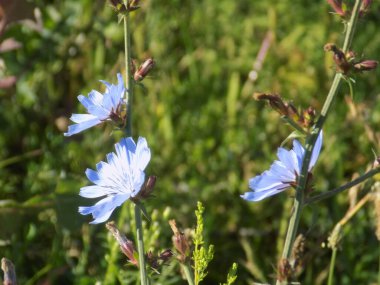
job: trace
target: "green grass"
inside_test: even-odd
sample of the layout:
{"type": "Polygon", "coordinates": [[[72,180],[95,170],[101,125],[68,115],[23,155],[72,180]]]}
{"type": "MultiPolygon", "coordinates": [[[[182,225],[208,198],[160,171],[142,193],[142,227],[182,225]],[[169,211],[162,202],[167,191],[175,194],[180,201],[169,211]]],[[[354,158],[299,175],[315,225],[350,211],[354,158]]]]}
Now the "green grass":
{"type": "MultiPolygon", "coordinates": [[[[150,76],[143,81],[145,88],[137,86],[134,99],[133,129],[135,137],[145,135],[152,150],[152,159],[146,174],[158,176],[154,198],[146,203],[147,212],[157,211],[160,236],[147,247],[157,252],[171,246],[171,232],[167,220],[174,217],[181,228],[194,228],[196,221],[194,214],[198,200],[205,206],[204,220],[205,242],[215,246],[214,260],[210,264],[203,284],[223,283],[233,261],[239,264],[236,284],[252,284],[252,280],[271,283],[283,241],[284,227],[291,212],[292,190],[258,203],[248,203],[238,196],[247,191],[249,178],[264,171],[275,157],[276,149],[291,131],[271,109],[252,99],[252,92],[276,92],[300,107],[314,106],[319,112],[330,85],[334,71],[331,56],[323,51],[324,44],[331,41],[341,45],[344,25],[323,0],[310,5],[309,1],[235,1],[225,0],[183,1],[177,0],[145,1],[131,19],[133,57],[141,61],[150,55],[156,60],[156,66],[150,76]],[[255,83],[248,80],[248,76],[267,31],[273,31],[274,39],[255,83]],[[171,208],[169,217],[160,217],[167,207],[171,208]]],[[[0,54],[6,65],[5,75],[15,74],[18,78],[16,88],[0,91],[0,165],[0,257],[5,256],[15,263],[20,284],[41,284],[44,280],[54,284],[94,284],[96,280],[103,280],[107,267],[106,255],[110,252],[104,225],[88,226],[88,219],[77,214],[77,207],[91,202],[78,196],[79,188],[88,183],[84,171],[103,159],[123,133],[113,132],[109,126],[92,129],[78,136],[67,138],[63,136],[70,113],[82,111],[75,96],[101,88],[100,78],[115,83],[116,73],[124,70],[123,28],[110,8],[101,1],[80,0],[52,1],[36,0],[35,4],[42,14],[43,29],[39,32],[27,24],[12,24],[1,38],[13,37],[24,45],[21,49],[0,54]],[[1,163],[12,158],[11,163],[1,163]],[[26,155],[32,151],[37,155],[26,155]]],[[[379,70],[356,75],[354,103],[348,105],[349,87],[343,86],[326,124],[324,148],[314,173],[315,192],[324,192],[351,180],[353,173],[363,173],[374,159],[372,149],[379,153],[380,97],[379,70]]],[[[375,235],[375,223],[372,204],[367,204],[344,229],[342,247],[338,250],[335,271],[335,284],[375,284],[378,276],[378,242],[375,235]]],[[[299,229],[306,237],[305,265],[299,279],[304,284],[326,284],[331,250],[321,246],[349,206],[347,192],[305,209],[299,229]]],[[[374,2],[372,12],[360,21],[352,48],[365,58],[376,58],[380,53],[379,4],[374,2]]],[[[126,264],[126,259],[120,256],[114,274],[115,280],[134,283],[136,271],[126,264]]],[[[156,284],[185,284],[174,261],[157,279],[156,284]]],[[[130,217],[123,228],[132,239],[130,217]]]]}

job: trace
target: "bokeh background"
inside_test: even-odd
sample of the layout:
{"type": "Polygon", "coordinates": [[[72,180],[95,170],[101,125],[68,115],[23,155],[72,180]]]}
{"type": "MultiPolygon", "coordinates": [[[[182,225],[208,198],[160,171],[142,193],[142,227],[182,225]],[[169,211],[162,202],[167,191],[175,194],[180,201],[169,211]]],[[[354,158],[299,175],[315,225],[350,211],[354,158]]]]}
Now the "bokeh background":
{"type": "MultiPolygon", "coordinates": [[[[239,264],[237,284],[273,282],[291,208],[293,190],[257,203],[248,203],[238,196],[248,190],[248,179],[264,171],[276,157],[276,149],[293,130],[283,123],[276,112],[252,98],[253,92],[274,92],[301,108],[311,106],[320,111],[335,72],[331,56],[323,51],[324,44],[330,42],[342,44],[344,28],[341,20],[324,1],[289,1],[213,0],[193,1],[171,0],[143,0],[141,9],[133,13],[131,20],[133,57],[139,62],[150,56],[156,60],[155,70],[135,90],[133,106],[133,134],[147,137],[153,155],[146,174],[159,176],[154,197],[145,204],[153,219],[146,232],[148,248],[155,252],[171,247],[169,218],[175,218],[182,229],[194,228],[196,203],[200,200],[206,208],[204,216],[206,243],[215,245],[215,255],[203,284],[223,283],[232,261],[239,264]],[[253,68],[263,42],[269,46],[259,68],[253,68]]],[[[91,218],[78,215],[76,207],[93,203],[78,196],[79,188],[89,184],[83,172],[103,159],[122,135],[110,126],[101,126],[69,138],[64,137],[71,113],[84,111],[75,97],[93,90],[105,90],[99,79],[116,82],[116,72],[124,72],[123,27],[106,1],[80,0],[49,1],[1,0],[2,23],[8,23],[1,35],[1,43],[12,38],[11,49],[0,49],[0,76],[3,80],[0,94],[0,256],[10,258],[15,264],[20,284],[135,284],[136,270],[128,265],[125,257],[115,254],[117,250],[103,225],[87,225],[91,218]]],[[[380,154],[380,98],[379,71],[355,75],[355,92],[351,98],[347,85],[343,84],[325,126],[324,148],[314,173],[315,193],[333,189],[366,170],[374,160],[374,152],[380,154]]],[[[338,252],[335,276],[336,284],[376,284],[379,265],[379,244],[375,234],[376,222],[373,203],[369,202],[344,228],[341,246],[338,252]]],[[[334,226],[345,214],[353,198],[346,193],[304,209],[300,230],[306,238],[303,270],[298,273],[301,284],[325,284],[331,252],[324,244],[334,226]]],[[[367,16],[359,21],[353,47],[359,57],[376,59],[380,53],[380,4],[374,2],[367,16]]],[[[154,277],[154,284],[186,284],[175,261],[154,277]]],[[[133,239],[130,216],[122,229],[133,239]]],[[[357,199],[374,184],[372,180],[361,188],[357,199]]],[[[111,217],[117,220],[120,208],[111,217]]]]}

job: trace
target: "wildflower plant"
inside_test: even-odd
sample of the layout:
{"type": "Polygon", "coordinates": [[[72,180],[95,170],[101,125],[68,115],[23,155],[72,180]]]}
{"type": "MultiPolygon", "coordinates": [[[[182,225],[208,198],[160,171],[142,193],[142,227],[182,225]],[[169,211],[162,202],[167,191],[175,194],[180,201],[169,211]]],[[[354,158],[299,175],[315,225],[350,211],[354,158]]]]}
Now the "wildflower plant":
{"type": "MultiPolygon", "coordinates": [[[[320,114],[316,117],[313,111],[301,112],[302,116],[292,103],[286,103],[277,95],[260,93],[255,95],[256,99],[268,101],[271,107],[281,114],[282,118],[296,130],[288,137],[303,137],[306,142],[304,147],[298,140],[293,140],[293,149],[287,150],[281,147],[277,153],[278,159],[271,165],[270,169],[249,180],[249,188],[252,190],[240,196],[247,201],[256,202],[279,193],[290,187],[295,188],[295,196],[293,209],[290,218],[282,255],[278,264],[277,285],[283,285],[293,281],[293,274],[296,270],[297,264],[292,259],[292,255],[303,208],[307,205],[330,197],[362,182],[380,172],[379,167],[371,170],[354,180],[331,191],[309,197],[311,185],[311,172],[317,161],[322,145],[322,131],[324,124],[331,109],[332,102],[338,93],[341,84],[344,79],[349,85],[352,95],[353,89],[352,85],[355,81],[352,76],[358,72],[374,70],[378,64],[376,60],[359,60],[355,58],[355,53],[350,49],[358,17],[363,15],[368,11],[371,1],[356,0],[352,10],[346,1],[327,1],[338,15],[343,18],[346,27],[343,47],[339,48],[336,44],[329,43],[325,45],[325,51],[332,51],[336,73],[320,114]]],[[[333,283],[331,276],[333,271],[330,267],[329,285],[333,283]]],[[[335,262],[336,247],[334,247],[332,266],[335,262]]]]}
{"type": "Polygon", "coordinates": [[[126,89],[121,74],[117,73],[118,85],[111,84],[105,81],[101,80],[102,83],[106,85],[106,90],[103,94],[95,90],[92,90],[87,97],[83,95],[78,95],[78,100],[87,110],[88,114],[73,114],[70,119],[76,124],[69,126],[68,132],[64,133],[65,136],[70,136],[81,132],[87,129],[107,121],[113,121],[119,125],[123,125],[125,120],[123,113],[125,113],[125,95],[126,89]]]}

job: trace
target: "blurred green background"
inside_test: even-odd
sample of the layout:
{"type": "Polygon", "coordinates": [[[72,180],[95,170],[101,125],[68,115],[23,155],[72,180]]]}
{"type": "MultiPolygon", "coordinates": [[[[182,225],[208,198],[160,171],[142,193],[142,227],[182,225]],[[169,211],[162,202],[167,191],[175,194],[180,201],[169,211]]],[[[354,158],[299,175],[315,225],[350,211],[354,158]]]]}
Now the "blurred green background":
{"type": "MultiPolygon", "coordinates": [[[[146,233],[149,249],[158,252],[171,246],[169,218],[175,218],[182,229],[194,228],[196,201],[202,201],[205,207],[205,240],[215,245],[215,256],[204,284],[218,284],[224,282],[232,261],[239,264],[237,284],[273,282],[291,207],[293,190],[257,203],[249,203],[238,196],[248,190],[248,179],[264,171],[276,157],[276,149],[292,130],[283,123],[276,112],[252,99],[253,92],[276,92],[302,109],[311,106],[320,111],[335,72],[331,56],[322,50],[327,41],[342,45],[344,26],[325,1],[287,1],[215,0],[193,1],[171,0],[141,0],[142,8],[133,14],[131,20],[133,58],[140,62],[150,56],[156,60],[156,67],[142,85],[135,88],[133,126],[134,137],[146,136],[152,151],[152,159],[146,173],[158,176],[154,198],[146,203],[147,210],[155,216],[146,233]],[[270,44],[255,81],[249,78],[263,41],[270,44]]],[[[103,159],[122,135],[108,126],[97,127],[70,138],[64,138],[71,113],[84,112],[75,96],[104,88],[101,79],[116,83],[116,72],[124,72],[123,27],[106,1],[81,0],[45,1],[8,0],[0,2],[9,22],[0,40],[12,38],[20,44],[19,48],[0,52],[0,77],[17,76],[16,84],[0,90],[0,257],[6,256],[15,263],[20,284],[94,284],[108,278],[108,284],[135,284],[136,270],[126,264],[126,257],[119,256],[112,267],[108,261],[111,241],[103,224],[89,226],[90,217],[79,216],[76,207],[94,203],[78,196],[79,188],[89,184],[83,172],[103,159]]],[[[374,161],[373,151],[380,154],[380,88],[378,71],[356,75],[355,93],[352,101],[347,86],[343,86],[325,126],[324,148],[314,173],[315,192],[321,192],[332,189],[350,180],[355,173],[363,173],[374,161]]],[[[375,235],[376,222],[373,203],[369,202],[345,227],[334,276],[336,284],[376,284],[378,271],[379,243],[375,235]]],[[[336,223],[343,217],[349,206],[349,197],[346,192],[304,210],[300,230],[306,237],[304,265],[298,278],[304,284],[326,284],[331,250],[322,246],[336,223]]],[[[359,57],[375,59],[380,53],[380,4],[373,3],[369,14],[359,22],[353,46],[359,57]]],[[[174,261],[154,277],[154,284],[185,284],[174,261]]],[[[132,239],[129,217],[123,229],[132,239]]],[[[111,217],[117,219],[120,208],[111,217]]],[[[373,184],[367,183],[364,190],[373,184]]]]}

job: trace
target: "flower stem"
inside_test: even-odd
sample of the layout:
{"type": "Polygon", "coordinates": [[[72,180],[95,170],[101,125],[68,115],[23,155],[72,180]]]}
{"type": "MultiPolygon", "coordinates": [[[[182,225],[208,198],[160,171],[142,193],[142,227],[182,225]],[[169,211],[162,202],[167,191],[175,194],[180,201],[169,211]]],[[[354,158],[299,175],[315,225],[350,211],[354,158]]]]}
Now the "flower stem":
{"type": "Polygon", "coordinates": [[[131,63],[132,59],[131,56],[130,39],[130,35],[129,14],[128,14],[123,17],[124,24],[124,34],[125,56],[125,62],[126,86],[127,90],[126,97],[127,108],[126,119],[126,129],[125,131],[127,136],[131,136],[132,134],[132,108],[133,88],[133,84],[134,84],[131,73],[131,63]]]}
{"type": "Polygon", "coordinates": [[[371,170],[354,180],[341,186],[330,191],[325,192],[321,194],[313,196],[307,199],[304,203],[304,205],[307,205],[313,203],[318,202],[325,199],[335,195],[348,189],[366,180],[380,172],[380,168],[378,167],[376,168],[371,170]]]}
{"type": "Polygon", "coordinates": [[[181,264],[181,266],[183,270],[189,285],[193,285],[196,283],[194,283],[192,271],[190,265],[187,263],[183,264],[181,264]]]}
{"type": "MultiPolygon", "coordinates": [[[[297,232],[303,205],[304,194],[307,184],[308,170],[312,152],[317,139],[318,135],[321,130],[329,112],[332,102],[336,95],[337,95],[342,78],[342,74],[337,73],[334,78],[333,82],[322,109],[321,114],[313,130],[307,139],[305,149],[305,154],[303,159],[301,173],[297,181],[296,196],[294,203],[294,208],[292,216],[290,218],[289,225],[283,251],[282,258],[286,259],[290,258],[293,245],[297,232]]],[[[352,41],[353,35],[357,21],[358,14],[361,4],[361,0],[356,0],[355,3],[351,18],[347,25],[348,25],[345,38],[343,51],[346,52],[349,48],[352,41]]],[[[282,284],[286,284],[286,280],[282,282],[277,280],[277,285],[282,284]]]]}
{"type": "Polygon", "coordinates": [[[142,225],[141,212],[140,208],[136,205],[135,204],[134,209],[136,226],[136,230],[137,246],[139,258],[139,266],[141,282],[142,285],[147,285],[148,279],[146,274],[145,255],[144,251],[143,234],[143,229],[142,225]]]}
{"type": "Polygon", "coordinates": [[[335,265],[337,252],[337,248],[333,248],[331,257],[329,271],[328,280],[327,284],[329,285],[333,285],[333,278],[335,265]]]}

